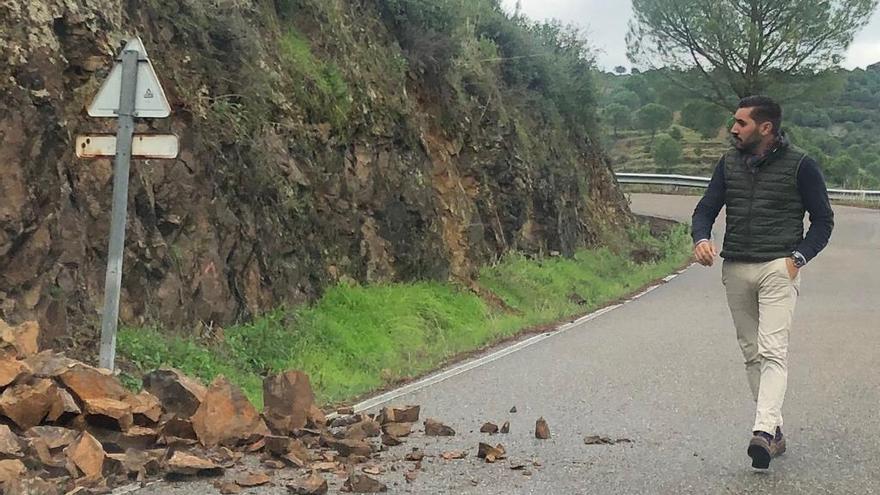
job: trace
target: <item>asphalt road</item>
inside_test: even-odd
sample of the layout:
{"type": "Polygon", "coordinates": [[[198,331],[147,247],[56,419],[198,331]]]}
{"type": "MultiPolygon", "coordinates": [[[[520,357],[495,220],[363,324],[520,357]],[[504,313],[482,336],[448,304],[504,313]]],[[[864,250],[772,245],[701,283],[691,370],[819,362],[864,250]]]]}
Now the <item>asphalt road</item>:
{"type": "MultiPolygon", "coordinates": [[[[753,471],[746,453],[754,411],[720,278],[720,263],[710,269],[694,266],[660,288],[631,303],[521,351],[394,401],[398,404],[422,404],[423,416],[437,417],[456,429],[459,435],[443,440],[411,439],[431,456],[450,449],[469,449],[469,458],[455,462],[427,458],[415,483],[404,484],[402,471],[390,472],[380,478],[389,483],[389,493],[452,494],[880,494],[880,268],[880,210],[835,207],[837,224],[830,246],[803,271],[801,292],[791,337],[789,387],[784,410],[789,451],[765,472],[753,471]],[[541,463],[528,465],[531,476],[510,469],[507,460],[487,465],[474,456],[479,441],[502,442],[512,460],[541,463]],[[482,422],[511,420],[511,434],[489,436],[478,432],[482,422]],[[584,445],[585,434],[632,439],[632,443],[612,445],[584,445]],[[553,438],[544,441],[533,438],[534,424],[539,415],[548,420],[553,438]]],[[[632,199],[635,212],[688,220],[697,197],[638,195],[632,199]]],[[[163,484],[138,491],[142,494],[217,493],[206,482],[177,485],[163,484]]],[[[246,493],[286,493],[280,481],[273,487],[250,490],[246,493]]],[[[405,455],[406,447],[400,447],[389,458],[405,455]]],[[[342,484],[334,479],[332,493],[342,484]]]]}

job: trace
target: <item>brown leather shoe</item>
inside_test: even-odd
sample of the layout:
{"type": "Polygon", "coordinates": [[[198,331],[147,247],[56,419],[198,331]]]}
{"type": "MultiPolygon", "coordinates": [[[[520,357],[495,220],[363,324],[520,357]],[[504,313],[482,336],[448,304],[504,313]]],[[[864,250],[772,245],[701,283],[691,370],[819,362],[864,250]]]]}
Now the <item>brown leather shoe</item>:
{"type": "Polygon", "coordinates": [[[781,430],[778,426],[776,429],[776,435],[770,443],[772,457],[777,457],[785,453],[786,449],[786,442],[781,430]]]}
{"type": "Polygon", "coordinates": [[[752,458],[752,467],[758,469],[768,469],[775,450],[772,446],[773,438],[768,434],[760,432],[756,432],[750,441],[747,452],[748,456],[752,458]]]}

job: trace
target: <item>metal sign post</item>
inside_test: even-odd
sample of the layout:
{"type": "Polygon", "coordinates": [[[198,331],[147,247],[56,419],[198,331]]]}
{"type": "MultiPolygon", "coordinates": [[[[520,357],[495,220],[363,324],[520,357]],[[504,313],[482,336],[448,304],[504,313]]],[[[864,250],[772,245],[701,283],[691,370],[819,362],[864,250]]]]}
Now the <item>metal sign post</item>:
{"type": "Polygon", "coordinates": [[[114,178],[110,236],[106,276],[99,363],[100,367],[113,370],[115,361],[116,338],[123,263],[123,253],[127,212],[127,205],[131,150],[134,128],[134,109],[137,80],[137,69],[139,52],[126,50],[122,54],[122,80],[119,104],[117,138],[116,143],[117,147],[114,163],[114,178]]]}
{"type": "MultiPolygon", "coordinates": [[[[93,117],[115,117],[119,120],[115,141],[93,135],[79,136],[77,140],[77,157],[115,156],[111,221],[101,332],[99,366],[113,371],[115,365],[116,341],[123,264],[130,164],[132,158],[135,117],[161,118],[170,115],[170,107],[140,38],[133,38],[128,42],[115,66],[88,109],[89,115],[93,117]]],[[[177,154],[177,137],[170,135],[137,135],[139,146],[138,157],[149,158],[175,158],[177,154]]]]}

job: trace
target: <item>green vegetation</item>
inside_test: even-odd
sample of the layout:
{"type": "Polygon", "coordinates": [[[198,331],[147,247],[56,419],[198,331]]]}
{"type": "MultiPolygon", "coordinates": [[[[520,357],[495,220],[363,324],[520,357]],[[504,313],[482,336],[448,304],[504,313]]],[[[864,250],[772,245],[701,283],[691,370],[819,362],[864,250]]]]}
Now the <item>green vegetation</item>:
{"type": "Polygon", "coordinates": [[[806,2],[802,0],[777,0],[766,2],[744,2],[736,0],[722,0],[711,2],[692,2],[677,0],[632,0],[634,18],[627,36],[629,58],[648,67],[675,67],[689,70],[671,71],[666,74],[680,86],[687,87],[693,96],[708,100],[728,109],[734,108],[738,99],[750,95],[766,93],[781,85],[789,97],[801,93],[793,90],[791,77],[832,68],[838,64],[856,32],[866,25],[879,0],[830,0],[819,2],[806,2]]]}
{"type": "MultiPolygon", "coordinates": [[[[618,171],[647,172],[663,170],[667,172],[709,176],[718,158],[728,146],[724,132],[731,112],[711,103],[688,98],[688,94],[671,85],[667,76],[659,70],[624,76],[605,74],[598,78],[600,91],[600,106],[607,132],[606,145],[610,149],[618,171]],[[621,102],[635,99],[636,105],[663,104],[679,114],[677,123],[683,126],[682,153],[677,164],[655,161],[656,155],[649,154],[651,137],[648,132],[634,132],[632,123],[610,120],[621,102]]],[[[794,144],[804,149],[818,160],[830,186],[859,189],[880,189],[880,142],[876,138],[880,130],[880,62],[865,69],[856,69],[851,71],[840,69],[822,74],[804,75],[790,81],[793,92],[808,88],[816,95],[785,103],[783,127],[794,144]]],[[[778,87],[777,92],[784,93],[785,87],[778,87]]]]}
{"type": "Polygon", "coordinates": [[[504,309],[489,305],[475,294],[447,284],[423,282],[365,286],[338,285],[330,289],[312,306],[294,309],[281,309],[222,331],[223,337],[211,342],[201,342],[154,328],[122,328],[119,335],[119,354],[139,372],[170,365],[207,381],[221,373],[240,385],[251,400],[261,405],[261,377],[270,372],[296,368],[308,372],[320,401],[326,403],[350,399],[394,382],[433,370],[449,359],[513,335],[532,326],[550,323],[595,309],[671,272],[690,256],[690,242],[685,228],[679,225],[659,239],[652,237],[645,226],[608,240],[611,247],[579,251],[573,258],[553,257],[534,260],[513,253],[495,266],[482,268],[478,283],[502,298],[508,307],[504,309]]]}
{"type": "Polygon", "coordinates": [[[659,171],[666,173],[670,171],[672,167],[678,163],[681,157],[682,149],[680,143],[671,136],[667,134],[662,134],[654,141],[652,154],[654,161],[657,165],[659,171]]]}
{"type": "Polygon", "coordinates": [[[636,121],[640,129],[645,130],[651,133],[651,141],[653,144],[653,139],[657,131],[666,129],[673,123],[673,115],[668,107],[655,103],[648,103],[637,111],[636,116],[636,121]]]}

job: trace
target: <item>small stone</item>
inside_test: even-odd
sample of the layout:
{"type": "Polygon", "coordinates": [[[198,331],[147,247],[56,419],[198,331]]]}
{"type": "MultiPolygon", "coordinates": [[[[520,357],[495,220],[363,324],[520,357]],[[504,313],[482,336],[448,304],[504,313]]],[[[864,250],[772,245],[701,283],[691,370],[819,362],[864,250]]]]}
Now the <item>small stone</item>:
{"type": "Polygon", "coordinates": [[[514,405],[510,410],[509,412],[512,413],[517,413],[517,409],[514,405]]]}
{"type": "Polygon", "coordinates": [[[417,477],[418,471],[416,470],[405,471],[404,476],[405,480],[407,483],[411,483],[415,481],[417,477]]]}
{"type": "Polygon", "coordinates": [[[414,461],[418,462],[422,460],[426,455],[420,450],[415,447],[412,451],[405,456],[405,461],[414,461]]]}
{"type": "Polygon", "coordinates": [[[428,436],[455,436],[455,431],[451,427],[447,426],[440,422],[433,419],[429,418],[425,420],[425,434],[428,436]]]}
{"type": "Polygon", "coordinates": [[[391,447],[398,446],[404,443],[404,441],[396,437],[387,434],[383,434],[381,438],[382,444],[391,447]]]}
{"type": "Polygon", "coordinates": [[[325,441],[326,446],[331,449],[336,451],[342,457],[346,457],[354,455],[369,456],[372,452],[372,447],[366,442],[362,440],[339,440],[328,438],[325,441]]]}
{"type": "Polygon", "coordinates": [[[288,492],[294,495],[323,495],[327,493],[328,489],[327,481],[314,471],[306,477],[295,481],[287,485],[288,492]]]}
{"type": "Polygon", "coordinates": [[[382,430],[388,435],[395,437],[405,437],[410,435],[412,430],[412,423],[400,422],[395,423],[387,423],[382,426],[382,430]]]}
{"type": "Polygon", "coordinates": [[[19,384],[5,389],[0,397],[0,414],[12,420],[20,430],[26,430],[40,424],[51,409],[56,397],[56,387],[51,380],[41,379],[32,385],[19,384]]]}
{"type": "Polygon", "coordinates": [[[285,465],[283,462],[273,459],[270,459],[263,461],[263,466],[269,469],[276,470],[284,469],[285,465]]]}
{"type": "Polygon", "coordinates": [[[460,450],[454,450],[450,451],[442,452],[441,457],[445,460],[452,460],[463,459],[467,456],[467,452],[460,450]]]}
{"type": "Polygon", "coordinates": [[[269,476],[264,473],[248,473],[248,474],[238,477],[235,481],[239,486],[244,487],[251,487],[260,486],[268,483],[272,480],[269,476]]]}
{"type": "Polygon", "coordinates": [[[500,433],[504,434],[508,434],[510,430],[510,423],[509,421],[505,421],[500,430],[500,433]]]}
{"type": "Polygon", "coordinates": [[[505,449],[500,443],[494,447],[488,444],[480,442],[478,448],[478,457],[485,459],[487,463],[493,463],[497,460],[505,459],[505,449]]]}
{"type": "Polygon", "coordinates": [[[372,493],[387,492],[387,486],[379,481],[366,475],[353,473],[346,481],[343,487],[343,490],[355,493],[372,493]]]}
{"type": "Polygon", "coordinates": [[[234,495],[242,492],[242,487],[234,482],[228,481],[222,482],[217,482],[213,485],[219,490],[219,492],[224,495],[234,495]]]}
{"type": "Polygon", "coordinates": [[[535,437],[539,439],[549,439],[551,435],[549,427],[545,419],[542,417],[536,421],[535,437]]]}
{"type": "Polygon", "coordinates": [[[11,347],[15,352],[16,356],[23,359],[38,353],[38,342],[40,331],[39,324],[35,321],[27,321],[16,326],[10,326],[0,318],[0,345],[11,347]]]}
{"type": "Polygon", "coordinates": [[[101,427],[114,429],[124,431],[130,428],[133,424],[132,406],[126,402],[107,398],[90,398],[83,401],[87,421],[101,427]]]}
{"type": "Polygon", "coordinates": [[[222,470],[222,468],[209,459],[194,454],[177,451],[172,456],[167,462],[167,467],[170,473],[182,475],[209,474],[219,474],[222,470]]]}
{"type": "Polygon", "coordinates": [[[611,444],[615,443],[608,437],[601,436],[596,435],[586,436],[583,442],[588,445],[611,444]]]}
{"type": "Polygon", "coordinates": [[[29,429],[25,432],[25,436],[29,438],[39,438],[46,442],[47,449],[55,449],[68,446],[76,440],[78,435],[77,431],[61,427],[51,426],[36,426],[29,429]]]}
{"type": "Polygon", "coordinates": [[[420,414],[420,406],[416,405],[409,405],[411,406],[399,407],[389,407],[383,408],[378,417],[378,421],[382,424],[391,423],[414,423],[418,422],[420,414]]]}
{"type": "Polygon", "coordinates": [[[337,414],[340,415],[353,415],[354,413],[354,408],[352,407],[348,406],[346,407],[341,407],[337,409],[337,414]]]}
{"type": "Polygon", "coordinates": [[[10,358],[4,359],[0,358],[0,388],[8,386],[27,374],[30,373],[30,368],[22,361],[10,358]]]}
{"type": "Polygon", "coordinates": [[[480,432],[483,433],[494,434],[498,432],[499,430],[498,426],[496,424],[489,422],[487,422],[481,427],[480,432]]]}

